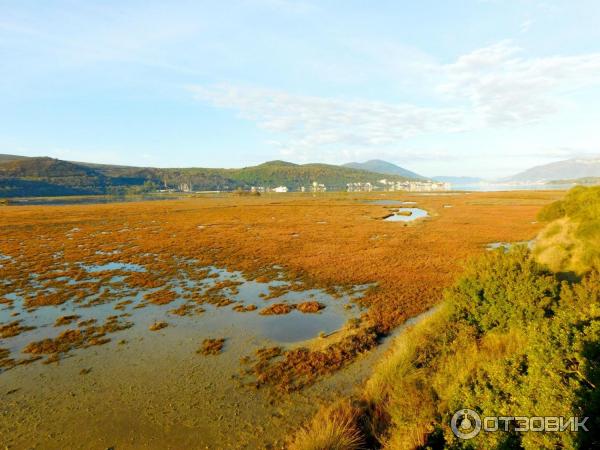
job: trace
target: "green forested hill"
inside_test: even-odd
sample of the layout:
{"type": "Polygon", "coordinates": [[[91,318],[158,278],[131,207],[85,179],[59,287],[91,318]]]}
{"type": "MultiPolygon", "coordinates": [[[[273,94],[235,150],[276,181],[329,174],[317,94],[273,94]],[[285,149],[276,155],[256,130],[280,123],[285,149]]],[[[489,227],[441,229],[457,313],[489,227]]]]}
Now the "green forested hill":
{"type": "Polygon", "coordinates": [[[42,157],[0,161],[0,197],[59,195],[90,194],[98,194],[105,193],[110,181],[102,173],[84,166],[50,158],[42,157]]]}
{"type": "Polygon", "coordinates": [[[29,157],[14,155],[4,154],[0,154],[0,163],[16,160],[28,159],[27,158],[29,157]]]}
{"type": "MultiPolygon", "coordinates": [[[[230,170],[229,174],[232,178],[247,185],[257,185],[270,186],[285,185],[295,189],[301,186],[308,186],[314,181],[325,184],[328,188],[345,188],[347,183],[356,182],[369,182],[373,183],[383,178],[391,178],[379,173],[325,164],[310,164],[298,165],[280,161],[272,161],[257,166],[230,170]]],[[[406,181],[406,177],[397,176],[392,178],[406,181]]]]}
{"type": "Polygon", "coordinates": [[[273,161],[254,166],[237,169],[205,168],[151,168],[70,162],[44,157],[37,157],[18,159],[9,155],[0,155],[0,197],[52,195],[95,194],[141,192],[159,187],[177,188],[184,183],[194,190],[231,190],[239,188],[246,189],[252,186],[274,187],[282,185],[296,191],[301,186],[308,186],[314,182],[322,183],[329,189],[344,189],[347,183],[358,182],[369,182],[373,183],[382,178],[400,181],[408,178],[400,176],[393,176],[339,166],[323,164],[309,164],[299,165],[283,161],[273,161]]]}

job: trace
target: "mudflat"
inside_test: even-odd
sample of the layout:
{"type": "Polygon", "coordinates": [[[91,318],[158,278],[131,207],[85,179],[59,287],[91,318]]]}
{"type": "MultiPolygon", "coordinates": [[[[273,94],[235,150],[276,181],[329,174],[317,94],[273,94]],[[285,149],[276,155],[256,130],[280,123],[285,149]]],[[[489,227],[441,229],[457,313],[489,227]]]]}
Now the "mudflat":
{"type": "Polygon", "coordinates": [[[485,252],[488,243],[529,241],[541,229],[535,218],[540,207],[564,195],[559,191],[430,194],[404,193],[289,194],[254,197],[192,197],[178,200],[84,205],[22,206],[0,208],[0,433],[2,444],[16,448],[247,448],[276,447],[324,402],[328,402],[359,387],[382,350],[381,342],[408,319],[421,315],[439,302],[442,290],[451,283],[467,258],[485,252]],[[428,215],[411,222],[384,221],[397,207],[396,202],[408,202],[428,215]]]}

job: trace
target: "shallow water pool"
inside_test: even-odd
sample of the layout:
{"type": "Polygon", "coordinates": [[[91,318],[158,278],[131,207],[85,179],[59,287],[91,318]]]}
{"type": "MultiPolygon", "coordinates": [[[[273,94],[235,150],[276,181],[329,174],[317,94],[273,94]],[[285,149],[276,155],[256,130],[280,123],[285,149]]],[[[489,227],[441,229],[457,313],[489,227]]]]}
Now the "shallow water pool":
{"type": "Polygon", "coordinates": [[[427,211],[419,208],[399,208],[397,212],[385,218],[384,221],[393,222],[410,222],[422,218],[427,217],[428,215],[427,211]]]}

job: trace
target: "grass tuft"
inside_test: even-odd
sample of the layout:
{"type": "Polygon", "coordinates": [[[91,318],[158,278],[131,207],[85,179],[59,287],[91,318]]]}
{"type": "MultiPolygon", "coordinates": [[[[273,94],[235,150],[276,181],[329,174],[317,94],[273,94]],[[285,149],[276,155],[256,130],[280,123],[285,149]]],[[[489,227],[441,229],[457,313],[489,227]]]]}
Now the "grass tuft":
{"type": "Polygon", "coordinates": [[[309,424],[298,431],[289,447],[290,450],[356,450],[364,448],[364,440],[358,424],[359,410],[348,401],[344,401],[330,407],[322,409],[312,420],[309,424]]]}

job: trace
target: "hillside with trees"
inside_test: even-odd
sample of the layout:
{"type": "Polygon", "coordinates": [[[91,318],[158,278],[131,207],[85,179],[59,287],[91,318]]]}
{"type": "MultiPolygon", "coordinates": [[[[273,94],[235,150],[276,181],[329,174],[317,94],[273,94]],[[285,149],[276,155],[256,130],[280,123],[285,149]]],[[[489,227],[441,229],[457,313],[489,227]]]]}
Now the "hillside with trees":
{"type": "Polygon", "coordinates": [[[309,187],[314,181],[323,184],[330,190],[344,190],[347,183],[366,182],[374,183],[383,178],[396,181],[403,181],[410,178],[394,176],[327,164],[308,164],[300,165],[282,161],[273,161],[254,166],[237,169],[207,168],[157,168],[78,163],[43,157],[37,157],[16,159],[5,154],[5,159],[0,158],[0,197],[103,194],[122,194],[147,192],[159,188],[179,190],[183,186],[188,190],[202,191],[248,189],[254,186],[265,187],[287,186],[290,190],[299,190],[301,186],[309,187]]]}

